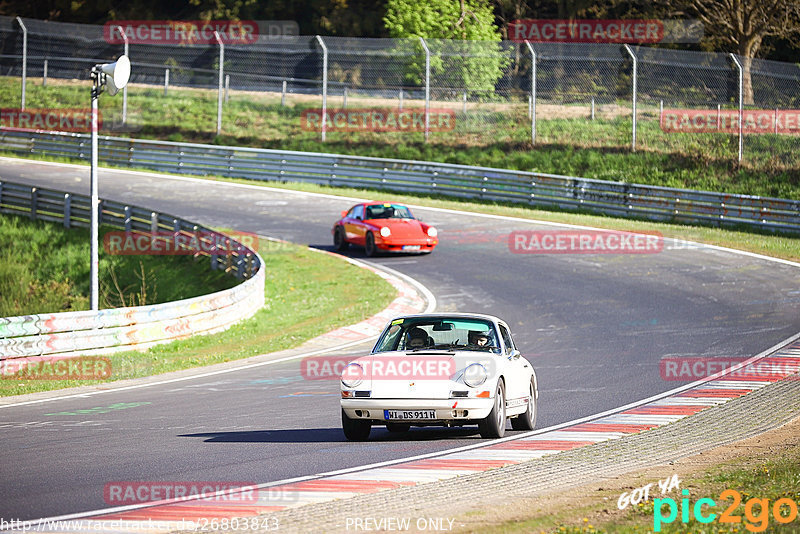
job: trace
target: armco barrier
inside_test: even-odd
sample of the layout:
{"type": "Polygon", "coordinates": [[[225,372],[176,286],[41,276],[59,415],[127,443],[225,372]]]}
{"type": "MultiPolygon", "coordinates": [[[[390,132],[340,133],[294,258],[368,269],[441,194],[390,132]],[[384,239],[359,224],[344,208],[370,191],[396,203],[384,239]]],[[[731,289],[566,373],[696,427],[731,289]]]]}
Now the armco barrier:
{"type": "MultiPolygon", "coordinates": [[[[108,165],[136,167],[183,174],[212,175],[263,180],[310,182],[324,185],[359,187],[421,193],[434,193],[477,200],[510,201],[536,206],[576,209],[617,216],[641,217],[656,220],[800,232],[800,201],[679,189],[538,173],[427,162],[325,154],[130,139],[104,136],[99,138],[99,160],[108,165]]],[[[85,134],[19,131],[0,129],[0,150],[19,154],[48,156],[88,161],[90,156],[90,137],[85,134]]]]}
{"type": "MultiPolygon", "coordinates": [[[[156,305],[87,311],[45,314],[0,318],[0,361],[10,358],[27,358],[43,356],[69,356],[138,348],[199,334],[223,330],[238,321],[250,317],[263,306],[265,277],[262,260],[257,252],[245,247],[222,256],[200,251],[197,255],[209,256],[211,269],[224,269],[232,275],[247,279],[235,287],[208,295],[156,305]]],[[[67,227],[89,225],[89,197],[4,182],[0,182],[0,213],[28,216],[32,219],[61,222],[67,227]]],[[[133,232],[171,233],[199,237],[200,242],[225,238],[234,248],[238,243],[220,233],[178,218],[111,201],[100,201],[100,223],[133,232]]]]}

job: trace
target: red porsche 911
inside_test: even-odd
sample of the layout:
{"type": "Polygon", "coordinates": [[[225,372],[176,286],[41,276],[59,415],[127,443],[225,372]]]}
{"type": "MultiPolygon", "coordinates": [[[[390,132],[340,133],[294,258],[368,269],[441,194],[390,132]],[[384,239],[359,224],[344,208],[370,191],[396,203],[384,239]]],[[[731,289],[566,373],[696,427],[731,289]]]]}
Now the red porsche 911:
{"type": "Polygon", "coordinates": [[[414,217],[408,207],[398,204],[374,202],[359,203],[347,211],[342,211],[342,218],[335,223],[332,229],[334,245],[338,251],[345,251],[351,244],[364,247],[367,256],[373,256],[380,252],[431,253],[438,243],[438,233],[435,227],[426,224],[414,217]]]}

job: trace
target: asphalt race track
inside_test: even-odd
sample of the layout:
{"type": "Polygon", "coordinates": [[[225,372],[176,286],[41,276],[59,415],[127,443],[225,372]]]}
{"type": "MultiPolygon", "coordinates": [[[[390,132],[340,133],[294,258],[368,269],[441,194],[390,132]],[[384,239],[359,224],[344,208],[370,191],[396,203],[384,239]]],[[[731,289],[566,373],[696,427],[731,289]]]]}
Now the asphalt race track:
{"type": "MultiPolygon", "coordinates": [[[[655,254],[559,255],[511,254],[505,237],[512,231],[553,228],[532,223],[418,208],[414,214],[439,228],[441,244],[430,256],[397,256],[369,259],[416,278],[436,295],[439,311],[474,311],[494,314],[510,322],[517,343],[538,372],[540,388],[538,428],[594,414],[665,391],[684,383],[661,379],[658,362],[662,356],[749,357],[800,331],[800,268],[755,257],[707,248],[678,247],[655,254]]],[[[398,438],[377,427],[371,441],[363,444],[346,442],[340,429],[337,382],[304,380],[295,361],[220,375],[97,395],[0,409],[0,518],[32,519],[110,507],[103,501],[103,486],[114,481],[236,481],[261,483],[420,454],[480,442],[476,429],[418,429],[398,438]]],[[[331,250],[330,226],[354,200],[270,189],[100,169],[100,197],[159,210],[206,224],[271,236],[331,250]]],[[[89,169],[0,159],[0,179],[88,195],[89,169]]],[[[364,260],[363,251],[353,250],[348,254],[364,260]]]]}

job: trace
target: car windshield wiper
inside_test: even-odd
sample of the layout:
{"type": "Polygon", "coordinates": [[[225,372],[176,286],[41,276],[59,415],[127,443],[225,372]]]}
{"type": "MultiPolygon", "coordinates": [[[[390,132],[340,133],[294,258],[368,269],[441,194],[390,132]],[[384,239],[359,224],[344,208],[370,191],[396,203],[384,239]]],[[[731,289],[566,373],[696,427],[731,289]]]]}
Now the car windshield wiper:
{"type": "Polygon", "coordinates": [[[460,345],[449,344],[451,345],[437,345],[426,347],[406,348],[405,350],[408,352],[429,351],[438,350],[446,351],[456,347],[460,347],[460,345]]]}

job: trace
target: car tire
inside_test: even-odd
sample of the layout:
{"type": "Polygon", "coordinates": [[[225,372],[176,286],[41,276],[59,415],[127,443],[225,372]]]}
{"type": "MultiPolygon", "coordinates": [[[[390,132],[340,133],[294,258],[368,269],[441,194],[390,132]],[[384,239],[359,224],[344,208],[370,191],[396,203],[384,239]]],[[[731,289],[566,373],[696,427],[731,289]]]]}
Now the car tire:
{"type": "Polygon", "coordinates": [[[494,405],[489,415],[478,423],[480,434],[483,438],[500,438],[504,436],[506,424],[505,396],[504,381],[499,379],[496,388],[494,405]]]}
{"type": "Polygon", "coordinates": [[[511,419],[511,425],[514,430],[534,430],[538,411],[537,400],[535,396],[534,384],[532,379],[529,388],[529,401],[526,411],[518,416],[511,419]]]}
{"type": "Polygon", "coordinates": [[[338,226],[334,233],[333,240],[335,249],[339,252],[345,252],[349,247],[349,243],[346,241],[345,236],[344,228],[342,226],[338,226]]]}
{"type": "Polygon", "coordinates": [[[366,441],[368,438],[371,431],[371,422],[368,420],[364,420],[352,419],[348,417],[343,409],[341,411],[342,427],[346,438],[351,441],[366,441]]]}
{"type": "Polygon", "coordinates": [[[404,433],[410,431],[410,424],[400,423],[387,423],[386,426],[387,430],[391,433],[404,433]]]}
{"type": "Polygon", "coordinates": [[[374,240],[374,236],[372,232],[368,232],[365,237],[365,252],[366,256],[371,257],[375,256],[377,252],[377,248],[374,240]]]}

